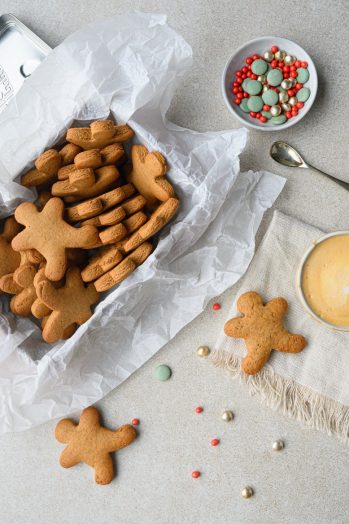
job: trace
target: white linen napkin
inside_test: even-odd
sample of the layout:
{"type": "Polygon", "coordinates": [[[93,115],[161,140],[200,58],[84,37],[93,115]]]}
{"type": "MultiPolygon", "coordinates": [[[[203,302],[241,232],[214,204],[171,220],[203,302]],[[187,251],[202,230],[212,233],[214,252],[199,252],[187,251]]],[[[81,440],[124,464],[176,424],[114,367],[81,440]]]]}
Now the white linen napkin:
{"type": "Polygon", "coordinates": [[[250,290],[258,291],[266,302],[276,296],[283,296],[289,303],[289,309],[284,323],[291,332],[301,334],[306,337],[308,344],[300,354],[289,354],[273,351],[270,359],[261,372],[254,376],[245,375],[240,369],[241,359],[246,353],[244,340],[227,337],[223,332],[217,343],[211,359],[215,365],[228,369],[235,377],[239,376],[248,387],[251,393],[258,393],[266,404],[310,425],[329,434],[334,434],[342,441],[349,443],[349,333],[330,330],[313,319],[305,312],[297,295],[296,286],[296,273],[302,257],[311,244],[324,234],[324,231],[276,211],[275,210],[270,226],[244,278],[235,298],[228,319],[237,315],[236,300],[243,293],[250,290]]]}

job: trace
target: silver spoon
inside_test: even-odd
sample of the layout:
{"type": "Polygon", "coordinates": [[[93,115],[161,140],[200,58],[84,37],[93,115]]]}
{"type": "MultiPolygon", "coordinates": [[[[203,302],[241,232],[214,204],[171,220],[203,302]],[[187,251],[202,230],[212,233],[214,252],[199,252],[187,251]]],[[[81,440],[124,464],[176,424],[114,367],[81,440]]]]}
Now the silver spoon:
{"type": "Polygon", "coordinates": [[[309,168],[329,178],[349,191],[349,183],[345,182],[334,177],[322,171],[307,163],[295,149],[290,145],[283,141],[277,141],[272,144],[270,151],[270,156],[277,162],[288,167],[309,168]]]}

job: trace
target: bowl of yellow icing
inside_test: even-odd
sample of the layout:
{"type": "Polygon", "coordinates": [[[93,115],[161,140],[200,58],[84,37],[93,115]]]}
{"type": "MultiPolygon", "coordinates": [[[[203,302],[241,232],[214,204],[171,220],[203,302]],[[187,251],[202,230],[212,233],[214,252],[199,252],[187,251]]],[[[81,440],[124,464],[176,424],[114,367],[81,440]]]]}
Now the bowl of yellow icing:
{"type": "Polygon", "coordinates": [[[313,244],[304,255],[297,274],[297,290],[303,306],[311,316],[323,324],[330,328],[342,331],[349,331],[349,230],[327,234],[313,244]]]}

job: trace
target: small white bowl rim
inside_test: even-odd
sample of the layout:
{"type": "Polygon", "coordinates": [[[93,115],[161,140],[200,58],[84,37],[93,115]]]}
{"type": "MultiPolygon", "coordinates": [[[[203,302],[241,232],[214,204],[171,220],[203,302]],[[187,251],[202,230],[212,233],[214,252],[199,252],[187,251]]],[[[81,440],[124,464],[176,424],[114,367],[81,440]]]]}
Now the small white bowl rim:
{"type": "Polygon", "coordinates": [[[304,48],[295,41],[282,37],[279,37],[275,36],[266,36],[255,38],[244,43],[233,52],[227,61],[224,68],[221,83],[222,94],[226,104],[231,113],[241,122],[245,125],[258,131],[269,132],[279,131],[290,127],[301,121],[311,108],[316,98],[318,87],[318,76],[314,61],[304,48]],[[270,39],[279,39],[287,43],[288,42],[298,46],[304,53],[309,63],[311,63],[314,68],[314,72],[313,79],[315,88],[312,89],[311,100],[306,103],[302,112],[298,114],[298,117],[291,119],[280,125],[272,126],[264,126],[266,127],[259,126],[242,118],[232,105],[226,93],[225,86],[225,82],[228,68],[233,58],[243,50],[248,45],[261,42],[270,39]]]}
{"type": "Polygon", "coordinates": [[[329,238],[340,236],[349,235],[349,230],[341,230],[337,231],[323,235],[310,246],[305,253],[302,258],[297,271],[296,280],[296,287],[298,295],[302,305],[307,312],[313,318],[317,321],[329,328],[336,331],[349,332],[349,326],[338,326],[326,321],[316,314],[310,307],[305,298],[304,293],[302,287],[302,277],[305,263],[310,255],[317,246],[319,244],[325,241],[329,238]]]}

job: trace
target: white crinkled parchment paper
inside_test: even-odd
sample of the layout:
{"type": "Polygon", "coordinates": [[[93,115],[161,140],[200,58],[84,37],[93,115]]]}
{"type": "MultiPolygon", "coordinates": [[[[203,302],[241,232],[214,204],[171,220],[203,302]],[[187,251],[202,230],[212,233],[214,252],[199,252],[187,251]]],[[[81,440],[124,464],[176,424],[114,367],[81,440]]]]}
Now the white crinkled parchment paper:
{"type": "Polygon", "coordinates": [[[112,116],[119,122],[129,121],[136,134],[135,141],[162,152],[167,158],[170,168],[168,175],[181,199],[180,211],[174,222],[162,231],[156,249],[147,261],[119,286],[111,291],[97,306],[91,319],[77,330],[71,339],[51,347],[42,342],[39,328],[31,319],[14,317],[8,310],[8,301],[3,296],[0,323],[0,432],[25,429],[49,419],[66,415],[97,401],[124,380],[203,310],[208,301],[236,282],[245,271],[254,253],[254,237],[265,210],[273,204],[284,184],[284,179],[265,172],[239,174],[239,156],[247,140],[246,129],[203,134],[178,127],[166,121],[165,116],[178,81],[192,63],[191,47],[167,25],[165,16],[133,13],[92,24],[72,35],[53,51],[0,116],[1,169],[0,210],[2,216],[7,216],[22,199],[33,198],[31,192],[16,183],[16,178],[46,148],[60,142],[73,120],[83,121],[112,116]]]}

